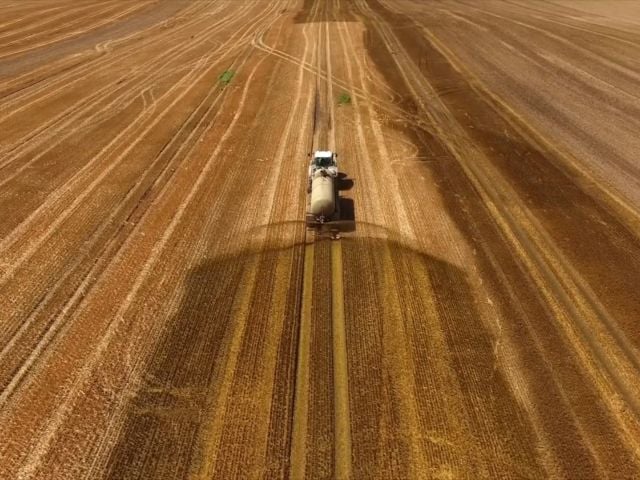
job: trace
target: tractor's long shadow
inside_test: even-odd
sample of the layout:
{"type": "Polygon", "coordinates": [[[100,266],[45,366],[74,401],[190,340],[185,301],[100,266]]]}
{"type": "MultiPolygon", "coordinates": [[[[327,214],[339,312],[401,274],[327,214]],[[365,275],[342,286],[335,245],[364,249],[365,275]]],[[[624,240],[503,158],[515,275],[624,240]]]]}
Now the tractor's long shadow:
{"type": "MultiPolygon", "coordinates": [[[[127,405],[124,427],[108,462],[108,478],[158,478],[170,471],[173,478],[188,478],[211,458],[207,446],[217,436],[220,450],[215,463],[215,472],[221,479],[261,470],[267,478],[285,478],[288,473],[305,244],[285,245],[274,242],[270,245],[207,260],[193,267],[184,282],[184,294],[177,312],[166,321],[165,334],[157,343],[145,369],[142,384],[127,405]],[[266,433],[266,450],[255,453],[266,433]],[[240,340],[233,349],[229,349],[234,337],[240,340]]],[[[529,438],[530,432],[522,422],[510,420],[525,418],[496,365],[492,335],[480,317],[466,274],[454,265],[404,244],[380,238],[343,238],[342,242],[350,397],[355,470],[365,476],[379,468],[376,462],[392,451],[401,470],[412,447],[402,426],[407,422],[396,395],[407,395],[418,404],[421,420],[429,424],[433,409],[445,408],[444,392],[433,391],[430,371],[439,367],[432,353],[441,351],[461,393],[459,415],[470,427],[469,438],[482,438],[480,432],[498,423],[505,438],[529,438]],[[401,326],[406,336],[402,340],[412,363],[400,365],[387,345],[401,326]],[[403,391],[390,384],[396,368],[415,380],[415,391],[403,391]],[[380,419],[391,414],[392,426],[378,441],[380,419]],[[484,405],[482,419],[476,415],[477,405],[484,405]],[[444,343],[436,345],[434,328],[444,343]],[[389,306],[390,297],[401,310],[389,306]],[[428,283],[420,283],[416,278],[428,278],[428,283]]],[[[332,434],[332,395],[317,392],[332,392],[331,355],[325,350],[331,339],[312,341],[310,365],[320,373],[311,378],[309,405],[314,427],[308,435],[317,447],[310,455],[310,469],[331,470],[333,450],[327,440],[332,434]]],[[[330,242],[316,243],[315,272],[331,271],[326,254],[330,242]]],[[[269,231],[302,231],[299,221],[263,227],[269,231]]],[[[324,326],[316,323],[317,332],[330,332],[330,313],[324,326]]],[[[314,289],[314,302],[328,294],[314,289]]],[[[445,418],[448,412],[435,412],[445,418]]]]}
{"type": "MultiPolygon", "coordinates": [[[[356,214],[354,200],[341,194],[338,199],[339,203],[340,215],[339,228],[342,233],[351,233],[356,231],[356,214]]],[[[346,192],[352,190],[355,184],[354,180],[348,177],[346,173],[340,172],[337,179],[337,188],[339,192],[346,192]]]]}

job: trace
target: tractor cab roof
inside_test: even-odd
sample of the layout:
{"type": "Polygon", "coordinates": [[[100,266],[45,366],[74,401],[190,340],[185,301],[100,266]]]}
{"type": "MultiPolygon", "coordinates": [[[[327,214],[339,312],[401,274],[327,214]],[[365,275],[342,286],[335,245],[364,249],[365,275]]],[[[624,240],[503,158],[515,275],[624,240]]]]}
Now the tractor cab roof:
{"type": "Polygon", "coordinates": [[[317,158],[332,158],[333,156],[333,152],[329,151],[323,151],[319,150],[315,152],[314,157],[317,158]]]}

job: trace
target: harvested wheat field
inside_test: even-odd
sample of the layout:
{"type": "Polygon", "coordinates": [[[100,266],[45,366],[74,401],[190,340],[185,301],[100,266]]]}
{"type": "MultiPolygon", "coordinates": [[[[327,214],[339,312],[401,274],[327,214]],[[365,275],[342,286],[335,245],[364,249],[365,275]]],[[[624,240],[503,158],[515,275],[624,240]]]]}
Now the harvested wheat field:
{"type": "Polygon", "coordinates": [[[198,479],[265,478],[444,479],[511,478],[628,479],[640,477],[640,6],[625,0],[486,1],[461,0],[0,0],[0,479],[198,479]],[[338,151],[341,203],[354,228],[333,240],[306,229],[308,151],[338,151]]]}

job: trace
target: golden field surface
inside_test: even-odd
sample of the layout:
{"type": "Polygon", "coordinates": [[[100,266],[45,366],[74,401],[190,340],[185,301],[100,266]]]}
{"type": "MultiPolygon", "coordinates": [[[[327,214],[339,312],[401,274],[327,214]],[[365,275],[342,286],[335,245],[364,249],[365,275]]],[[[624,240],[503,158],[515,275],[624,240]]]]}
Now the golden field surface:
{"type": "Polygon", "coordinates": [[[640,5],[622,0],[484,0],[0,0],[0,479],[456,478],[640,479],[640,5]],[[307,153],[317,148],[338,151],[343,202],[356,227],[336,241],[318,237],[305,228],[307,153]]]}

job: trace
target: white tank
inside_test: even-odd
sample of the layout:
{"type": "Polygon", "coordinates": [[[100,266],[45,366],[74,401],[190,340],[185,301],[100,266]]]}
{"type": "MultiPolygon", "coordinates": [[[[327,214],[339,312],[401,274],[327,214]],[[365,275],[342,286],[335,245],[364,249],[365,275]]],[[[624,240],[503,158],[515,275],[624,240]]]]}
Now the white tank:
{"type": "Polygon", "coordinates": [[[330,176],[325,176],[319,171],[314,174],[312,182],[310,204],[310,213],[317,217],[321,216],[325,217],[329,217],[335,212],[335,194],[333,181],[335,180],[330,176]]]}

